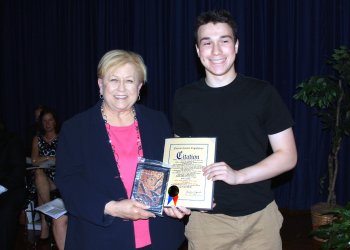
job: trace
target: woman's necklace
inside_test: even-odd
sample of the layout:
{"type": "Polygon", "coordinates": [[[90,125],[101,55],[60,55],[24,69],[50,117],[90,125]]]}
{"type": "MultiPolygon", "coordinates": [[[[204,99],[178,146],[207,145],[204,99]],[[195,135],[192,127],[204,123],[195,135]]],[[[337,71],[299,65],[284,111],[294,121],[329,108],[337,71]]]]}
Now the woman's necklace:
{"type": "Polygon", "coordinates": [[[44,138],[47,143],[50,143],[56,139],[57,135],[54,135],[50,137],[50,138],[45,135],[44,134],[44,138]]]}
{"type": "MultiPolygon", "coordinates": [[[[106,126],[107,133],[109,138],[109,141],[108,141],[111,146],[113,153],[115,156],[116,164],[118,169],[118,161],[119,157],[115,149],[111,139],[111,133],[110,135],[111,126],[108,122],[107,119],[108,119],[104,111],[104,102],[102,102],[101,107],[101,111],[102,117],[106,126]]],[[[140,134],[137,118],[135,108],[133,105],[132,110],[134,118],[134,123],[133,123],[135,127],[137,140],[136,140],[138,152],[138,156],[141,157],[142,147],[141,139],[140,134]]]]}

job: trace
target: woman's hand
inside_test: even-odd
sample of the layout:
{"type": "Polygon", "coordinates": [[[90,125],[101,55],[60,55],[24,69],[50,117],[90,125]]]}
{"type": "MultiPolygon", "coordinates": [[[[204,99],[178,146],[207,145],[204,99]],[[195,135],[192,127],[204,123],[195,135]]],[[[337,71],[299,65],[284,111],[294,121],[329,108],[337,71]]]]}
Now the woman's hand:
{"type": "Polygon", "coordinates": [[[56,163],[56,157],[54,156],[49,156],[48,158],[47,156],[47,161],[51,161],[54,166],[56,163]]]}
{"type": "Polygon", "coordinates": [[[42,163],[50,160],[54,162],[55,162],[55,156],[40,156],[38,157],[32,158],[32,165],[38,166],[42,163]]]}
{"type": "Polygon", "coordinates": [[[146,210],[149,207],[142,203],[134,200],[128,199],[124,199],[126,200],[116,201],[111,201],[106,204],[104,213],[110,215],[114,217],[117,217],[125,219],[136,220],[142,219],[155,218],[155,214],[152,213],[146,210]]]}
{"type": "Polygon", "coordinates": [[[174,218],[181,219],[186,215],[190,215],[191,214],[191,210],[185,207],[180,206],[180,207],[171,206],[170,208],[164,208],[164,212],[169,216],[174,218]]]}

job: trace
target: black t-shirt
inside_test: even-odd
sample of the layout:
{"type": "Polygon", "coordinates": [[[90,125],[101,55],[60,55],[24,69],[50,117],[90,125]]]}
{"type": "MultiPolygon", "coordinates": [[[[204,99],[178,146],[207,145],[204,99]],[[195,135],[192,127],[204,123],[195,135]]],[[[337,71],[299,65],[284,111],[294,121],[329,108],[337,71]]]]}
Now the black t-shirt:
{"type": "MultiPolygon", "coordinates": [[[[287,108],[274,88],[266,82],[238,74],[233,82],[223,87],[211,88],[205,83],[204,79],[179,89],[175,94],[173,115],[174,133],[182,137],[217,137],[217,147],[216,162],[224,161],[233,168],[238,170],[259,162],[267,156],[269,147],[268,135],[277,133],[291,127],[294,123],[287,108]]],[[[258,183],[238,185],[229,185],[220,180],[215,182],[214,198],[216,206],[212,212],[225,214],[233,216],[241,216],[253,213],[262,209],[274,199],[269,179],[258,183]]]]}

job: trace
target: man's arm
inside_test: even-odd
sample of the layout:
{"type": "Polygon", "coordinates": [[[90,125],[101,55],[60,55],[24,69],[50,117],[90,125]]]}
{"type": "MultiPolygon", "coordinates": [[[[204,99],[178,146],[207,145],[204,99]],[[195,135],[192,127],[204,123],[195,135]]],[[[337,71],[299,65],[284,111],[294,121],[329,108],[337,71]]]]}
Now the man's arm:
{"type": "Polygon", "coordinates": [[[295,167],[297,160],[297,152],[292,128],[289,128],[281,132],[268,136],[273,152],[273,153],[263,160],[253,165],[240,170],[235,170],[233,165],[233,169],[224,162],[218,162],[205,167],[203,170],[208,179],[213,179],[213,181],[220,180],[232,185],[255,183],[261,181],[272,178],[295,167]]]}

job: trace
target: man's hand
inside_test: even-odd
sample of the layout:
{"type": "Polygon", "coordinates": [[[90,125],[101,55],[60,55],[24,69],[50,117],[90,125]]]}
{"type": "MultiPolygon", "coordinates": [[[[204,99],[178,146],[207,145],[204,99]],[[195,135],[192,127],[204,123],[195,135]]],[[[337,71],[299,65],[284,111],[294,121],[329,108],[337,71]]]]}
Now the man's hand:
{"type": "Polygon", "coordinates": [[[174,218],[181,219],[186,215],[190,215],[191,214],[191,210],[187,208],[181,206],[179,207],[172,206],[169,208],[164,208],[164,212],[169,216],[174,218]]]}
{"type": "Polygon", "coordinates": [[[234,185],[239,184],[239,180],[241,176],[242,177],[240,173],[239,172],[234,170],[228,165],[224,162],[218,162],[209,165],[203,168],[203,175],[207,177],[208,180],[212,180],[215,181],[220,180],[226,182],[227,184],[234,185]]]}

